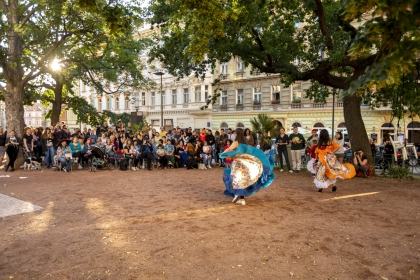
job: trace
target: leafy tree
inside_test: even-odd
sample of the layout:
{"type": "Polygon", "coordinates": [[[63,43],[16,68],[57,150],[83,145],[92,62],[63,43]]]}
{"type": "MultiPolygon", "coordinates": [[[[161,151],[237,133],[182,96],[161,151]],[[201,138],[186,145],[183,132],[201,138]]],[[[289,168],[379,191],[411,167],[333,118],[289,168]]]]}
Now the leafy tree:
{"type": "Polygon", "coordinates": [[[264,144],[272,145],[272,141],[271,138],[278,134],[280,127],[275,126],[277,125],[273,122],[274,119],[265,114],[258,114],[257,116],[250,120],[252,131],[257,134],[260,144],[260,149],[264,151],[264,144]]]}
{"type": "MultiPolygon", "coordinates": [[[[210,65],[214,68],[216,61],[227,61],[236,56],[241,57],[246,65],[250,65],[266,73],[279,73],[282,81],[287,85],[297,80],[310,80],[313,85],[311,92],[321,97],[332,93],[330,88],[350,92],[343,97],[345,119],[352,145],[355,149],[362,148],[369,157],[370,164],[373,166],[367,134],[364,127],[360,107],[365,91],[357,89],[365,85],[364,76],[366,68],[386,59],[395,51],[395,47],[403,38],[408,40],[409,36],[402,36],[397,24],[388,30],[386,15],[378,13],[373,21],[359,22],[360,26],[353,25],[353,20],[362,18],[362,11],[375,10],[374,1],[357,1],[309,0],[301,1],[287,0],[283,1],[269,0],[212,1],[154,0],[150,8],[153,23],[161,28],[160,44],[156,44],[151,51],[152,58],[160,59],[171,74],[184,75],[194,72],[198,75],[202,75],[210,65]],[[370,32],[379,24],[383,33],[370,32]],[[378,42],[381,48],[372,48],[378,42]],[[364,3],[369,3],[368,9],[363,7],[364,3]],[[365,37],[370,43],[363,44],[365,37]],[[321,85],[325,87],[319,92],[316,88],[321,89],[321,85]],[[346,13],[346,3],[350,10],[346,13]],[[388,44],[391,38],[394,43],[388,44]]],[[[413,6],[407,6],[404,13],[414,12],[413,6]]],[[[388,78],[387,75],[376,75],[376,80],[388,78]]],[[[391,7],[395,3],[383,0],[383,4],[391,7]]],[[[403,1],[398,1],[398,7],[403,9],[403,1]]],[[[393,23],[401,22],[395,14],[393,23]]],[[[215,94],[210,101],[214,102],[219,94],[215,94]]],[[[412,25],[407,29],[417,33],[412,25]]],[[[418,0],[410,0],[410,5],[418,0]]]]}

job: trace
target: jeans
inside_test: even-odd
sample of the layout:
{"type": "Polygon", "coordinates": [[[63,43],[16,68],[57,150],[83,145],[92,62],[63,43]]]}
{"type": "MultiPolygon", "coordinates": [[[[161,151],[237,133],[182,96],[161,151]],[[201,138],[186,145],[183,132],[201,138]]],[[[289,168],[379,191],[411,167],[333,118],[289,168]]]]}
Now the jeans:
{"type": "MultiPolygon", "coordinates": [[[[224,166],[225,162],[224,159],[221,158],[217,155],[218,158],[217,163],[219,160],[220,159],[221,166],[224,166]]],[[[223,153],[224,151],[224,147],[220,147],[219,150],[220,153],[223,153]]]]}
{"type": "Polygon", "coordinates": [[[295,170],[300,171],[301,167],[301,150],[291,150],[292,160],[293,170],[295,170]]]}
{"type": "Polygon", "coordinates": [[[67,160],[64,158],[58,158],[58,160],[61,164],[63,168],[64,165],[64,167],[68,172],[70,169],[71,165],[72,165],[74,160],[73,159],[67,160]]]}
{"type": "Polygon", "coordinates": [[[288,153],[287,149],[278,149],[278,154],[281,167],[282,170],[284,166],[283,165],[283,154],[284,156],[285,162],[288,168],[288,170],[292,170],[291,169],[290,163],[288,157],[288,153]]]}
{"type": "Polygon", "coordinates": [[[17,149],[13,147],[8,147],[8,150],[7,148],[6,152],[9,158],[9,161],[8,166],[14,169],[14,165],[16,158],[17,160],[18,153],[18,149],[17,149]]]}
{"type": "Polygon", "coordinates": [[[202,155],[201,153],[203,160],[203,164],[206,165],[210,165],[211,163],[212,156],[208,154],[203,153],[202,155]]]}
{"type": "Polygon", "coordinates": [[[54,147],[52,146],[47,146],[47,151],[46,149],[45,154],[46,158],[45,159],[47,167],[48,165],[55,166],[54,159],[54,147]]]}

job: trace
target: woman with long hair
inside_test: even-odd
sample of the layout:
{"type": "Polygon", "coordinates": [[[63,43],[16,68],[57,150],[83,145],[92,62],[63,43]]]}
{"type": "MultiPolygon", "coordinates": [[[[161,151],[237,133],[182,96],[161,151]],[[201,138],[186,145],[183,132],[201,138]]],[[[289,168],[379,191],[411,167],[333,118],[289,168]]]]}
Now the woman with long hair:
{"type": "Polygon", "coordinates": [[[246,140],[246,144],[252,146],[254,146],[255,143],[254,138],[249,128],[246,128],[244,132],[244,133],[246,140]]]}
{"type": "Polygon", "coordinates": [[[6,138],[6,144],[5,142],[6,152],[9,158],[9,162],[7,166],[6,165],[5,170],[6,172],[10,168],[12,172],[15,170],[14,167],[15,160],[17,159],[18,154],[19,146],[21,142],[20,138],[15,135],[15,131],[13,130],[9,132],[9,137],[6,138]]]}
{"type": "Polygon", "coordinates": [[[41,139],[41,143],[43,151],[45,155],[45,159],[47,167],[47,168],[54,167],[55,167],[54,158],[54,136],[49,127],[47,127],[44,132],[41,139]]]}
{"type": "Polygon", "coordinates": [[[260,150],[246,144],[246,138],[243,133],[243,129],[236,129],[236,137],[234,142],[224,152],[220,154],[221,158],[231,157],[233,160],[230,168],[226,168],[224,172],[223,178],[226,188],[224,192],[225,195],[233,198],[232,202],[236,202],[238,204],[245,205],[245,196],[249,196],[257,192],[261,189],[268,187],[274,179],[276,177],[272,172],[274,165],[271,151],[267,154],[260,150]]]}
{"type": "Polygon", "coordinates": [[[186,164],[187,170],[195,168],[198,168],[197,157],[197,153],[192,143],[188,143],[187,146],[186,153],[187,151],[187,157],[186,164]]]}
{"type": "Polygon", "coordinates": [[[310,172],[315,174],[314,183],[317,188],[318,188],[318,192],[322,192],[322,190],[331,186],[334,193],[337,189],[335,185],[337,178],[344,179],[350,179],[354,177],[356,173],[355,169],[353,165],[349,163],[342,164],[339,162],[334,154],[340,148],[340,144],[330,138],[328,131],[326,129],[322,129],[319,136],[317,149],[315,151],[317,158],[317,162],[313,165],[307,165],[310,172]]]}
{"type": "Polygon", "coordinates": [[[337,131],[335,134],[335,140],[339,145],[340,143],[340,147],[335,153],[335,155],[340,163],[343,164],[344,154],[344,148],[343,146],[345,142],[342,134],[340,131],[337,131]]]}

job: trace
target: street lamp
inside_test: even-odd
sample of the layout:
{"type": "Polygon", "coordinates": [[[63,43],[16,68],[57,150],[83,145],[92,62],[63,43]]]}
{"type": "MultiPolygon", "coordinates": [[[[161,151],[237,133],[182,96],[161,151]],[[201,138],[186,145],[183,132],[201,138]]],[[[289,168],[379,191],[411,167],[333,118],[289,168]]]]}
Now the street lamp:
{"type": "Polygon", "coordinates": [[[162,85],[162,78],[164,74],[165,73],[158,71],[160,72],[156,72],[153,74],[160,76],[161,83],[160,83],[161,85],[160,89],[161,101],[161,127],[164,127],[163,120],[163,102],[162,85]]]}

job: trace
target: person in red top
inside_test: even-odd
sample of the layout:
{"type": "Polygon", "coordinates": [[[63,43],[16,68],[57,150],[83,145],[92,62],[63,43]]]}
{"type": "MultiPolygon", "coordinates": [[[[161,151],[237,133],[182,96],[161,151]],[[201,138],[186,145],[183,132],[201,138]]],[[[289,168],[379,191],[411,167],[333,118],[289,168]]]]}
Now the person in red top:
{"type": "Polygon", "coordinates": [[[207,134],[205,130],[206,129],[201,129],[199,134],[199,138],[200,142],[204,143],[205,140],[206,142],[206,138],[207,134]]]}
{"type": "MultiPolygon", "coordinates": [[[[316,152],[318,142],[317,139],[312,139],[312,147],[308,150],[307,151],[307,155],[310,156],[311,156],[311,160],[308,162],[307,167],[308,165],[308,170],[313,170],[309,168],[310,165],[314,166],[316,159],[316,155],[315,150],[316,152]]],[[[316,176],[315,175],[315,173],[312,173],[312,177],[316,176]]]]}

